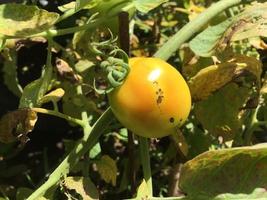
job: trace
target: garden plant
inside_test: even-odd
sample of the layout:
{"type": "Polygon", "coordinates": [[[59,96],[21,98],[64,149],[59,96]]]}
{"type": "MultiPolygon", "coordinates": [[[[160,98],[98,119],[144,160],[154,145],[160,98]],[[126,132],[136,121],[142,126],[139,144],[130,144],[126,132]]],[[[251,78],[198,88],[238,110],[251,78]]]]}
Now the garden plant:
{"type": "Polygon", "coordinates": [[[60,1],[38,0],[0,1],[0,65],[1,73],[0,164],[0,199],[33,200],[55,199],[84,200],[104,199],[111,200],[129,199],[142,200],[240,200],[244,199],[259,200],[267,199],[267,77],[266,73],[267,43],[267,3],[263,0],[119,0],[66,0],[60,1]]]}

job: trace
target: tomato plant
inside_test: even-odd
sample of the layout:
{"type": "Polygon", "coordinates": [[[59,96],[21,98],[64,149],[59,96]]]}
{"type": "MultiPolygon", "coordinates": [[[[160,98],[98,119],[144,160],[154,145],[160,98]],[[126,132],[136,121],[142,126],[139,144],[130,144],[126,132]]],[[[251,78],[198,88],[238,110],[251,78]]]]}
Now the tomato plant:
{"type": "Polygon", "coordinates": [[[173,133],[175,127],[180,127],[185,121],[189,114],[191,106],[191,101],[190,92],[187,84],[180,73],[176,69],[166,62],[157,58],[151,58],[138,57],[129,59],[130,72],[122,85],[116,88],[108,94],[110,104],[112,110],[121,123],[136,134],[144,137],[157,138],[169,135],[173,133]]]}
{"type": "Polygon", "coordinates": [[[266,38],[267,2],[260,0],[181,0],[74,0],[51,1],[43,0],[12,0],[0,5],[0,116],[0,199],[32,200],[41,199],[61,200],[68,199],[114,199],[153,200],[157,199],[188,200],[199,200],[267,199],[266,185],[267,157],[267,102],[266,38]]]}

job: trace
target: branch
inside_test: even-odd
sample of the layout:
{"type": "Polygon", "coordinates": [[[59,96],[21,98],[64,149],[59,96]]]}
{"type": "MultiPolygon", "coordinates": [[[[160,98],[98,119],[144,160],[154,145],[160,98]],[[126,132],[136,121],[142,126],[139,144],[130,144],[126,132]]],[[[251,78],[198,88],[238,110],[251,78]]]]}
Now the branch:
{"type": "Polygon", "coordinates": [[[102,115],[96,122],[92,128],[90,129],[86,126],[88,128],[84,128],[84,135],[83,139],[79,142],[77,144],[70,153],[61,163],[54,171],[49,177],[47,181],[31,194],[27,199],[28,200],[35,200],[39,197],[43,195],[49,189],[60,181],[60,178],[69,173],[70,171],[84,154],[96,144],[104,129],[108,126],[111,121],[110,119],[113,118],[113,113],[112,115],[111,109],[107,109],[102,115]]]}

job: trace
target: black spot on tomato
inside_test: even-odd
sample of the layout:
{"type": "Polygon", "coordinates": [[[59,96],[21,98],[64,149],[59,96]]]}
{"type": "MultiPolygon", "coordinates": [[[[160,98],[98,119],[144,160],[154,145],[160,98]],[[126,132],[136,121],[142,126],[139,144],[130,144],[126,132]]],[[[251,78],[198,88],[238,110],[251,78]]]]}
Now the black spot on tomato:
{"type": "Polygon", "coordinates": [[[157,100],[157,104],[158,104],[162,103],[164,96],[158,96],[157,100]]]}
{"type": "Polygon", "coordinates": [[[169,119],[170,123],[174,123],[175,119],[172,117],[169,119]]]}

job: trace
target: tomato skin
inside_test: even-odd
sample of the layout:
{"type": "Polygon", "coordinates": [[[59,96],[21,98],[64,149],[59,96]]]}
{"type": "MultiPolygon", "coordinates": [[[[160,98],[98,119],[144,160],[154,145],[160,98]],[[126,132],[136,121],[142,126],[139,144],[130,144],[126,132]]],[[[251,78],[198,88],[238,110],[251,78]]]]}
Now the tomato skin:
{"type": "Polygon", "coordinates": [[[191,107],[191,97],[189,89],[185,81],[180,73],[176,69],[166,62],[158,58],[153,58],[137,57],[129,59],[130,71],[123,84],[108,94],[109,102],[112,110],[117,118],[124,126],[138,135],[150,138],[160,138],[172,134],[177,126],[181,126],[185,121],[189,114],[191,107]]]}

